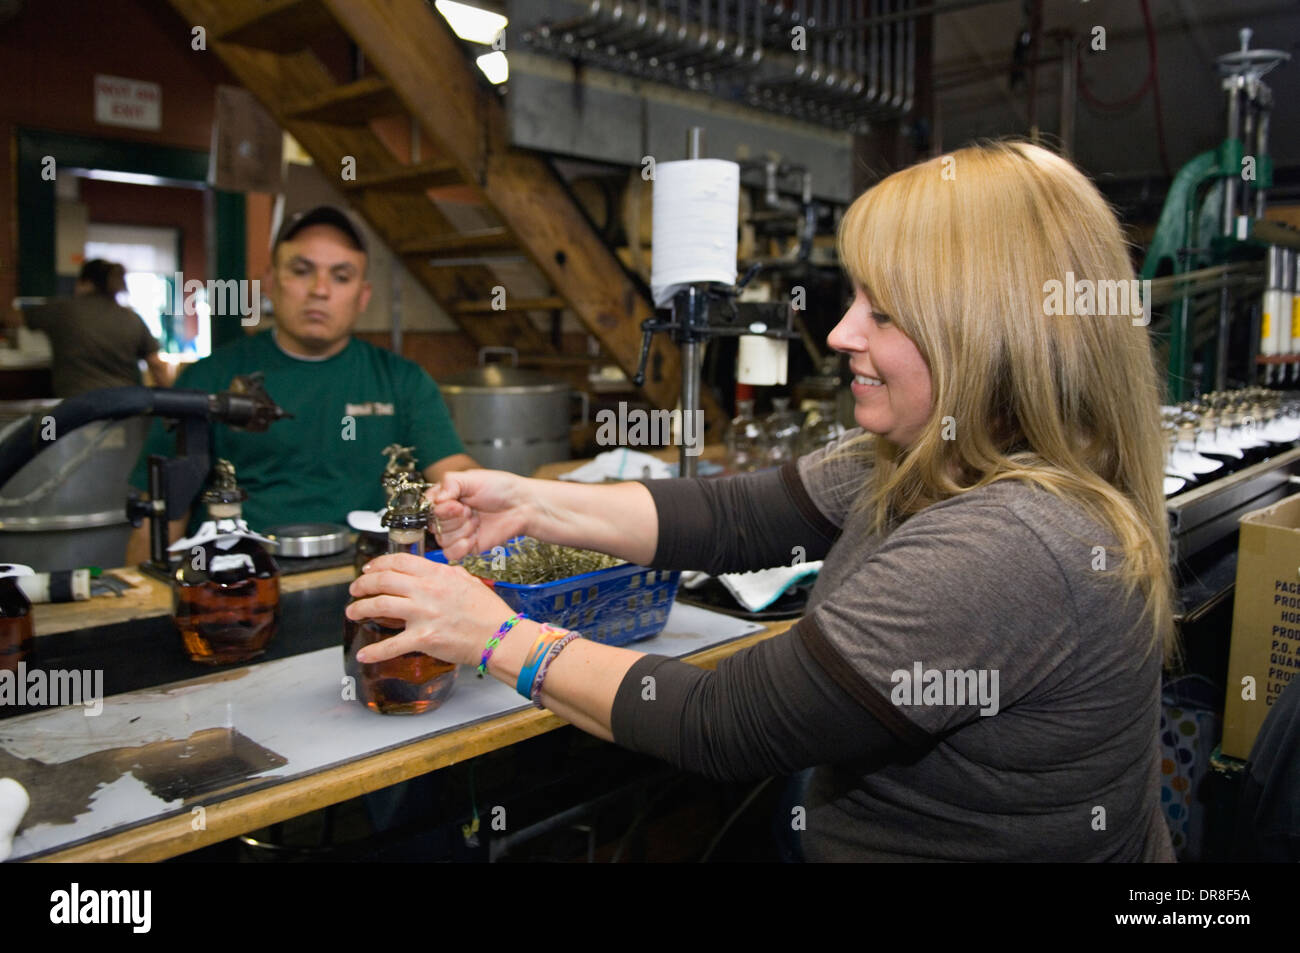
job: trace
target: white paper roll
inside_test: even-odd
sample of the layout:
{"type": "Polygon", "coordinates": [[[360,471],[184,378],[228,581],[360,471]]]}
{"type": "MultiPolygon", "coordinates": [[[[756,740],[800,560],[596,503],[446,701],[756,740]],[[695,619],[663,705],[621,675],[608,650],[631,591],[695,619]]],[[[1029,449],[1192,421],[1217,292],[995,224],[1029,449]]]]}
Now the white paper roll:
{"type": "Polygon", "coordinates": [[[657,163],[654,170],[651,288],[657,307],[666,306],[681,285],[699,282],[736,283],[736,269],[739,196],[739,165],[725,160],[700,159],[657,163]]]}
{"type": "Polygon", "coordinates": [[[788,340],[752,335],[744,335],[739,337],[736,378],[739,383],[763,386],[785,385],[787,381],[788,353],[788,340]]]}

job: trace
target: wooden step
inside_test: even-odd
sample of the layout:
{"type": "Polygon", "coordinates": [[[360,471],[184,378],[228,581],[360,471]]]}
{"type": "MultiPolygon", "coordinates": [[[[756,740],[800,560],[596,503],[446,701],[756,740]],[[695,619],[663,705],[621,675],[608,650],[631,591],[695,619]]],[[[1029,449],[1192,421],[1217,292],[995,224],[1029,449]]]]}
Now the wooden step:
{"type": "Polygon", "coordinates": [[[390,171],[359,176],[353,181],[342,182],[343,191],[371,191],[421,193],[430,189],[461,184],[463,180],[455,164],[440,159],[399,167],[390,171]]]}
{"type": "Polygon", "coordinates": [[[514,251],[518,248],[506,228],[497,227],[468,232],[412,239],[399,243],[396,247],[397,253],[406,256],[437,259],[479,255],[486,252],[514,251]]]}
{"type": "Polygon", "coordinates": [[[389,83],[381,77],[370,76],[327,90],[309,99],[287,104],[284,113],[290,118],[341,125],[363,125],[373,119],[384,116],[405,114],[405,109],[389,83]]]}
{"type": "Polygon", "coordinates": [[[221,20],[211,31],[214,37],[222,42],[278,53],[292,53],[306,48],[314,37],[335,27],[334,18],[319,0],[238,0],[231,2],[222,1],[221,8],[221,20]]]}
{"type": "Polygon", "coordinates": [[[538,310],[562,310],[568,307],[566,300],[559,297],[549,297],[530,299],[512,299],[507,297],[505,308],[494,308],[491,300],[485,301],[481,300],[454,302],[449,309],[453,315],[476,315],[509,312],[526,312],[538,310]]]}

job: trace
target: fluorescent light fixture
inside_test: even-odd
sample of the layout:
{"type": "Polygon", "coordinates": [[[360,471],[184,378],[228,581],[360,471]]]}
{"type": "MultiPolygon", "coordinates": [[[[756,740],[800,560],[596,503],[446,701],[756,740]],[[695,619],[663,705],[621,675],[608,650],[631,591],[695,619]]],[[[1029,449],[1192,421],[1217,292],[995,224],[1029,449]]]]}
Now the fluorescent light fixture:
{"type": "Polygon", "coordinates": [[[506,54],[501,51],[496,51],[477,57],[476,63],[492,84],[500,84],[508,81],[508,66],[506,54]]]}
{"type": "Polygon", "coordinates": [[[436,0],[435,7],[446,20],[458,37],[471,42],[487,45],[491,45],[508,23],[506,16],[453,0],[436,0]]]}

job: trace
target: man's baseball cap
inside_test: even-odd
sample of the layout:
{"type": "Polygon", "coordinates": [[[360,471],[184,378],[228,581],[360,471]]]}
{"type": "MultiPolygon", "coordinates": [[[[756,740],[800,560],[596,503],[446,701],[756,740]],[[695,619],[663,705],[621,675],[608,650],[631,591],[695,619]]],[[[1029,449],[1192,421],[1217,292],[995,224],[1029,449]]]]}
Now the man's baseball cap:
{"type": "Polygon", "coordinates": [[[367,252],[361,231],[348,215],[337,207],[326,205],[321,205],[304,212],[298,213],[288,218],[282,226],[273,246],[272,252],[282,243],[293,239],[295,235],[306,228],[317,225],[327,225],[342,233],[357,251],[367,252]]]}

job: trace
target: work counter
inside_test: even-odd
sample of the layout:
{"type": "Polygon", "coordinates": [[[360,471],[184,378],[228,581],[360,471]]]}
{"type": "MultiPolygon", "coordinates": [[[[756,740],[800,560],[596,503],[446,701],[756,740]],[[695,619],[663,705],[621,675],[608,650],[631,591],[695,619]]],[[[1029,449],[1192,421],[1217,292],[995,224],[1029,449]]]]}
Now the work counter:
{"type": "MultiPolygon", "coordinates": [[[[13,859],[64,861],[157,861],[238,836],[516,743],[565,725],[557,716],[530,707],[507,686],[462,667],[456,691],[442,708],[420,716],[385,717],[342,695],[342,607],[354,570],[344,567],[282,577],[282,639],[310,635],[322,647],[252,664],[209,670],[189,662],[193,677],[116,693],[110,684],[98,715],[85,705],[68,705],[0,719],[0,776],[16,776],[28,790],[33,803],[14,842],[13,859]],[[314,615],[298,608],[294,623],[287,608],[294,600],[315,604],[314,615]],[[312,633],[290,631],[295,624],[313,626],[312,633]]],[[[181,654],[179,635],[170,631],[171,594],[167,584],[142,576],[124,597],[34,607],[37,647],[92,633],[149,631],[146,650],[137,639],[114,665],[131,666],[131,653],[181,654]]],[[[684,658],[704,667],[790,627],[790,620],[764,625],[676,603],[661,634],[633,648],[684,658]]]]}

